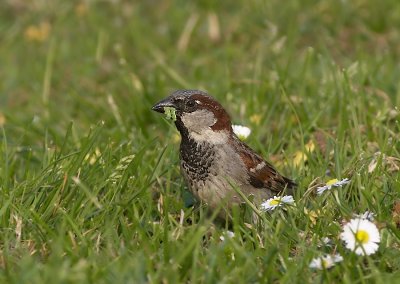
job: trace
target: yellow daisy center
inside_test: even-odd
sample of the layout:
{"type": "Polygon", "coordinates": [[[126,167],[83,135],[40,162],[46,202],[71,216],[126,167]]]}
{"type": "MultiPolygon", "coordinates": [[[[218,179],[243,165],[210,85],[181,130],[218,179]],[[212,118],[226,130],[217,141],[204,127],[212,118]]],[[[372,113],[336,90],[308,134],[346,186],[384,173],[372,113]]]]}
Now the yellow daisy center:
{"type": "Polygon", "coordinates": [[[338,179],[334,178],[336,179],[332,179],[326,182],[326,186],[327,184],[329,186],[334,184],[338,182],[338,179]]]}
{"type": "Polygon", "coordinates": [[[323,259],[322,258],[321,263],[322,267],[324,268],[328,268],[329,264],[327,260],[323,259]]]}
{"type": "Polygon", "coordinates": [[[363,230],[358,230],[360,231],[357,231],[355,236],[358,242],[362,244],[364,244],[368,242],[370,237],[369,236],[368,232],[367,232],[363,230]]]}
{"type": "Polygon", "coordinates": [[[281,202],[281,200],[279,199],[274,199],[270,201],[270,205],[279,205],[281,202]]]}

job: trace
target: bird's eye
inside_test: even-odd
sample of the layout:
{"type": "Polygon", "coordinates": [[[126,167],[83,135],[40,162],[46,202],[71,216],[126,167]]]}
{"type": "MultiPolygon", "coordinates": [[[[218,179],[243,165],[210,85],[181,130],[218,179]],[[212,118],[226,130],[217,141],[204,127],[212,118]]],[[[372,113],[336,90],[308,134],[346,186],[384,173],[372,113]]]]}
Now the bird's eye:
{"type": "Polygon", "coordinates": [[[189,100],[188,102],[187,100],[186,106],[190,108],[194,107],[196,104],[197,103],[193,100],[189,100]]]}

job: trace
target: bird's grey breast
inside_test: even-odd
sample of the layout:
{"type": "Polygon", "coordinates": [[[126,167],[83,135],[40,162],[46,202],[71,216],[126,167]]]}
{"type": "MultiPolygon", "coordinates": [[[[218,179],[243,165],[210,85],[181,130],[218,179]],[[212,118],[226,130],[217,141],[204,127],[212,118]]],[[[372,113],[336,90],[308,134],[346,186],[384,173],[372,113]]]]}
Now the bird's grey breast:
{"type": "Polygon", "coordinates": [[[246,183],[248,178],[246,173],[244,164],[240,159],[237,153],[227,144],[215,144],[204,141],[197,141],[191,138],[182,140],[180,151],[181,163],[181,167],[188,181],[191,188],[196,187],[202,184],[207,184],[206,181],[215,181],[211,183],[228,185],[230,182],[239,185],[246,183]],[[220,178],[220,181],[215,180],[220,178]]]}

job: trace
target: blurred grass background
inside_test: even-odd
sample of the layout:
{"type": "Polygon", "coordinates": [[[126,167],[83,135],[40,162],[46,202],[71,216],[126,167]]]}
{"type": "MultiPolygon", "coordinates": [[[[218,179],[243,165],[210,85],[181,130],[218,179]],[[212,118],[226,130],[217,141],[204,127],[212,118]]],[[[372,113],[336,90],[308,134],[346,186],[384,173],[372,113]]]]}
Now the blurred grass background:
{"type": "Polygon", "coordinates": [[[399,169],[400,39],[400,5],[397,0],[313,1],[169,1],[87,1],[3,0],[0,5],[0,207],[0,278],[2,282],[17,283],[84,282],[109,283],[248,282],[335,282],[358,283],[391,281],[400,276],[399,227],[400,208],[396,207],[400,193],[399,169]],[[239,224],[234,227],[235,238],[222,243],[218,238],[225,229],[212,226],[200,211],[184,205],[189,202],[178,168],[178,135],[172,125],[150,110],[152,104],[179,88],[196,88],[208,91],[228,109],[235,123],[249,126],[254,131],[247,142],[300,184],[296,197],[298,206],[283,216],[274,213],[264,228],[249,228],[239,224]],[[344,251],[337,237],[342,221],[368,209],[376,213],[383,239],[379,253],[370,257],[360,258],[344,251]],[[308,268],[309,261],[319,253],[318,240],[326,235],[335,239],[335,249],[345,256],[344,262],[330,271],[315,272],[308,268]],[[338,196],[316,197],[305,192],[310,188],[333,177],[351,177],[352,185],[339,191],[338,196]]]}

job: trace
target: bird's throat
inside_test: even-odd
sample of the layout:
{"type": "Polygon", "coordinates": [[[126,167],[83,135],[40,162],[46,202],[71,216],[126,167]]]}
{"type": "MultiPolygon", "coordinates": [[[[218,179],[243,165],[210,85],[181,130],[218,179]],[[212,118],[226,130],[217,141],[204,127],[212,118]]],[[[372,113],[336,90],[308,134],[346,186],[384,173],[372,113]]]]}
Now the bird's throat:
{"type": "Polygon", "coordinates": [[[184,170],[186,174],[190,179],[197,180],[205,180],[209,176],[211,168],[214,162],[215,156],[215,149],[212,144],[205,142],[198,142],[193,139],[189,137],[182,137],[180,148],[180,154],[182,170],[184,170]]]}

